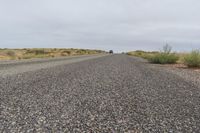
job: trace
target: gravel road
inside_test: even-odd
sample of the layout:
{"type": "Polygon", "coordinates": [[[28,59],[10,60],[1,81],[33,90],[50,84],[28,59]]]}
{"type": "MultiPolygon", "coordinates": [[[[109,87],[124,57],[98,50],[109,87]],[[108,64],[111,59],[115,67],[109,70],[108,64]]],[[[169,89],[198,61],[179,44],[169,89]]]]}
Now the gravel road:
{"type": "MultiPolygon", "coordinates": [[[[83,61],[78,61],[75,63],[63,63],[68,61],[64,60],[57,65],[50,63],[44,67],[35,69],[34,65],[26,71],[12,72],[12,74],[0,76],[0,132],[25,132],[54,132],[58,133],[65,132],[120,132],[136,133],[139,132],[184,132],[188,133],[193,132],[200,132],[200,86],[197,85],[176,74],[159,67],[147,63],[137,58],[124,55],[113,55],[90,59],[83,61]]],[[[3,71],[7,70],[0,67],[3,71]]],[[[20,64],[16,69],[19,69],[20,64]]]]}
{"type": "Polygon", "coordinates": [[[62,65],[78,62],[96,58],[106,56],[106,54],[99,54],[97,55],[88,55],[78,56],[62,57],[50,58],[36,59],[22,60],[0,61],[0,76],[3,77],[7,76],[8,75],[18,74],[21,73],[43,69],[57,66],[62,65]]]}

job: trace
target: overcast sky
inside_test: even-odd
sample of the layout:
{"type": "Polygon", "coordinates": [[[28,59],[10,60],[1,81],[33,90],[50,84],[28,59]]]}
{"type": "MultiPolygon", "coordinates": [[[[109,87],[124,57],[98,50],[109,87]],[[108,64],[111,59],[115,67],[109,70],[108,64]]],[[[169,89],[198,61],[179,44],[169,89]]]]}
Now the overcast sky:
{"type": "Polygon", "coordinates": [[[200,0],[0,0],[0,48],[7,48],[53,47],[74,48],[87,48],[108,50],[112,49],[116,51],[127,51],[139,49],[148,50],[156,50],[161,48],[165,43],[169,43],[177,51],[187,51],[193,49],[200,48],[200,0]]]}

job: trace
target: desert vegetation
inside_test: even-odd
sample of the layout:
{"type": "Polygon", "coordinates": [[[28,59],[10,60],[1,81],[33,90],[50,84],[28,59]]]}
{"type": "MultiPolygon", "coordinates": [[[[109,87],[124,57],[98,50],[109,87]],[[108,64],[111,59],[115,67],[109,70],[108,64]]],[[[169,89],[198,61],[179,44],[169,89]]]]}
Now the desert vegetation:
{"type": "Polygon", "coordinates": [[[193,50],[193,51],[185,56],[183,62],[184,60],[184,64],[185,64],[189,67],[200,67],[200,50],[193,50]]]}
{"type": "Polygon", "coordinates": [[[140,50],[136,50],[138,51],[132,51],[127,53],[127,55],[136,56],[137,57],[141,57],[145,59],[148,59],[154,55],[160,52],[154,51],[152,52],[140,50]]]}
{"type": "Polygon", "coordinates": [[[192,52],[186,53],[182,53],[172,52],[172,48],[169,44],[165,45],[161,51],[155,51],[151,52],[139,50],[126,53],[129,55],[140,57],[141,57],[148,60],[150,63],[161,64],[182,64],[186,66],[191,68],[192,67],[200,68],[200,50],[193,50],[192,52]]]}
{"type": "Polygon", "coordinates": [[[160,64],[173,64],[177,62],[179,58],[176,53],[172,53],[172,48],[171,46],[167,44],[167,45],[164,46],[162,51],[159,52],[155,54],[148,58],[149,61],[153,63],[160,64]]]}
{"type": "Polygon", "coordinates": [[[31,49],[0,49],[0,60],[5,60],[22,59],[40,58],[56,57],[67,56],[84,55],[97,54],[104,53],[104,51],[98,50],[80,49],[65,49],[47,48],[35,48],[31,49]]]}
{"type": "Polygon", "coordinates": [[[167,44],[168,45],[165,45],[161,51],[145,52],[147,51],[136,51],[126,53],[129,55],[138,56],[136,57],[141,57],[148,60],[149,62],[159,64],[173,64],[177,62],[179,58],[176,53],[172,53],[172,48],[171,46],[167,44]]]}

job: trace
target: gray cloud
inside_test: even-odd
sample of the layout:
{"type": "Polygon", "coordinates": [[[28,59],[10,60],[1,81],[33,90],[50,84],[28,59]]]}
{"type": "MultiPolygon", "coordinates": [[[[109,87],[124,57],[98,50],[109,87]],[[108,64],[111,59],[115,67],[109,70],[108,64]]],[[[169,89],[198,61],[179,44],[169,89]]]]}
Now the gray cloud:
{"type": "Polygon", "coordinates": [[[18,48],[29,47],[66,47],[104,49],[106,50],[113,49],[117,51],[126,51],[138,49],[151,50],[156,50],[162,47],[167,42],[173,46],[175,50],[181,51],[185,51],[200,47],[200,19],[199,15],[200,9],[200,1],[196,0],[114,0],[46,0],[8,0],[4,1],[0,1],[0,47],[18,48]]]}

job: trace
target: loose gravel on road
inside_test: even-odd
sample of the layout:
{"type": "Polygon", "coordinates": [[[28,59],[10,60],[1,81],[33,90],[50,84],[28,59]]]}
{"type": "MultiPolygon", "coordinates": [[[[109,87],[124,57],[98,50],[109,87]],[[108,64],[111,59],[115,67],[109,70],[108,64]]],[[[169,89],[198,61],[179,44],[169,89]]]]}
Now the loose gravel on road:
{"type": "Polygon", "coordinates": [[[69,64],[74,63],[91,59],[100,58],[98,57],[108,56],[105,54],[100,54],[96,55],[91,55],[75,56],[50,58],[38,59],[20,60],[16,61],[18,60],[4,61],[0,61],[0,76],[3,77],[10,75],[22,73],[32,71],[41,70],[39,69],[44,69],[61,65],[69,64]]]}
{"type": "Polygon", "coordinates": [[[144,132],[184,132],[188,133],[193,132],[200,132],[200,86],[197,85],[181,77],[166,70],[151,65],[136,58],[123,55],[112,55],[70,64],[64,64],[39,70],[23,72],[0,78],[0,132],[18,132],[22,133],[33,132],[101,132],[127,132],[131,133],[144,132]]]}

